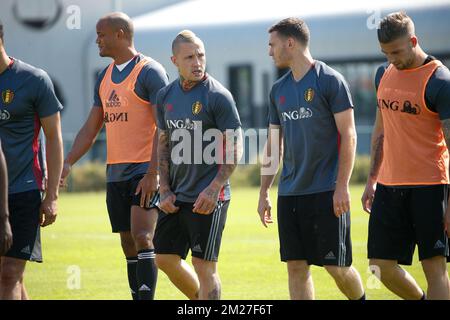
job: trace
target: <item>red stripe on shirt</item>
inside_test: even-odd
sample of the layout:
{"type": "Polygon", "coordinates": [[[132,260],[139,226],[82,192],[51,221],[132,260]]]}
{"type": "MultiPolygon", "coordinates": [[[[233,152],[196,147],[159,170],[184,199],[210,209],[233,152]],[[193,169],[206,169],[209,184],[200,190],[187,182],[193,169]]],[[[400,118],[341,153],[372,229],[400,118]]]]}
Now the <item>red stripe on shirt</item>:
{"type": "Polygon", "coordinates": [[[39,190],[43,190],[42,172],[39,160],[39,139],[38,141],[39,134],[41,127],[40,121],[37,115],[35,116],[34,127],[34,132],[32,148],[33,152],[33,171],[39,190]]]}
{"type": "MultiPolygon", "coordinates": [[[[220,154],[218,158],[223,160],[224,164],[226,161],[226,139],[223,139],[222,154],[220,154]]],[[[225,190],[224,186],[222,186],[219,195],[219,201],[224,201],[225,199],[225,190]]],[[[218,171],[220,171],[222,164],[219,164],[218,169],[218,171]]]]}

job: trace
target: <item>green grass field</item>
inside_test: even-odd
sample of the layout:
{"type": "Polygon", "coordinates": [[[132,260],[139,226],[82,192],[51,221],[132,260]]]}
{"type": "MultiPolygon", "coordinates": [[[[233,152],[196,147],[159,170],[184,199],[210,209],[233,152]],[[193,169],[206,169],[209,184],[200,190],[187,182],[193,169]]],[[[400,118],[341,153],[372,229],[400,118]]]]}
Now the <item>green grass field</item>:
{"type": "MultiPolygon", "coordinates": [[[[111,233],[106,209],[104,193],[66,194],[61,195],[59,203],[59,215],[55,225],[42,229],[44,264],[29,263],[25,275],[25,284],[32,299],[130,299],[126,273],[126,263],[121,250],[118,235],[111,233]]],[[[288,293],[286,265],[279,261],[277,227],[274,223],[268,230],[262,226],[256,211],[258,196],[258,188],[235,188],[222,241],[219,266],[222,283],[222,299],[289,299],[288,293]]],[[[370,274],[366,257],[366,247],[368,215],[362,211],[359,199],[363,191],[362,186],[353,186],[352,191],[352,233],[354,265],[360,273],[369,299],[398,299],[389,292],[370,274]]],[[[331,277],[322,268],[312,267],[317,299],[346,299],[335,286],[331,277]]],[[[163,272],[159,272],[156,299],[184,299],[183,295],[173,286],[163,272]]],[[[417,280],[421,286],[425,288],[424,277],[416,256],[414,262],[415,266],[406,268],[417,280]]],[[[276,190],[272,190],[272,197],[274,207],[276,203],[276,190]]]]}

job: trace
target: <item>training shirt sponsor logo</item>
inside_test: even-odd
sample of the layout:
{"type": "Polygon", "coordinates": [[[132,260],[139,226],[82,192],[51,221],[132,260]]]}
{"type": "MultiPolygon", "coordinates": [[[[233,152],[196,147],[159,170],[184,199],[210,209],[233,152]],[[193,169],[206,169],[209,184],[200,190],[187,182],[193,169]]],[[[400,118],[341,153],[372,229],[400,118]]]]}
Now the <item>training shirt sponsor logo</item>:
{"type": "Polygon", "coordinates": [[[281,113],[284,122],[285,121],[286,122],[287,121],[311,118],[313,114],[311,109],[309,108],[301,107],[297,110],[290,111],[286,111],[281,113]]]}
{"type": "Polygon", "coordinates": [[[166,124],[168,129],[182,129],[193,130],[197,128],[197,121],[193,121],[190,119],[187,118],[183,120],[166,120],[166,124]]]}
{"type": "Polygon", "coordinates": [[[10,104],[13,100],[14,96],[14,92],[12,90],[8,89],[2,92],[2,100],[4,105],[10,104]]]}
{"type": "Polygon", "coordinates": [[[9,120],[11,118],[10,113],[6,110],[0,110],[0,120],[9,120]]]}
{"type": "Polygon", "coordinates": [[[413,115],[419,115],[421,112],[421,107],[417,104],[412,105],[411,101],[407,100],[403,101],[403,104],[401,101],[386,99],[388,100],[382,99],[378,99],[378,106],[380,109],[384,109],[394,111],[399,111],[403,113],[407,113],[413,115]]]}

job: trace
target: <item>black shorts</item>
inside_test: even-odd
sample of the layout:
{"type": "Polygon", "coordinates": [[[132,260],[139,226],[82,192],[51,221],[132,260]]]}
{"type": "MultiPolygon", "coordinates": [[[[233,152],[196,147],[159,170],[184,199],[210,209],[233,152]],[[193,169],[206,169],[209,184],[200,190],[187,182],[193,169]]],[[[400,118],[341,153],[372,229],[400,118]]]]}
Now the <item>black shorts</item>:
{"type": "Polygon", "coordinates": [[[40,262],[42,262],[41,240],[40,231],[40,217],[41,195],[40,190],[32,190],[24,192],[11,194],[8,197],[8,201],[10,218],[9,218],[13,236],[13,245],[5,255],[5,256],[25,260],[40,262]]]}
{"type": "Polygon", "coordinates": [[[368,254],[369,259],[397,260],[399,264],[411,265],[416,243],[419,250],[419,259],[423,260],[437,256],[449,256],[448,239],[444,230],[443,217],[447,205],[448,185],[437,185],[406,188],[390,187],[378,183],[376,190],[369,221],[368,254]]]}
{"type": "MultiPolygon", "coordinates": [[[[126,232],[131,230],[131,206],[140,206],[141,193],[135,195],[136,189],[140,181],[144,176],[143,174],[134,176],[132,179],[125,181],[107,183],[106,202],[112,230],[113,233],[122,232],[126,232]]],[[[145,205],[145,209],[149,210],[155,208],[159,205],[159,193],[156,193],[150,202],[149,206],[145,205]]]]}
{"type": "Polygon", "coordinates": [[[180,207],[179,212],[172,214],[167,214],[160,211],[154,238],[155,253],[160,254],[175,254],[185,259],[190,249],[193,256],[208,261],[217,261],[221,244],[222,234],[225,224],[230,200],[225,201],[220,201],[212,213],[208,215],[200,214],[191,212],[194,204],[176,201],[175,205],[180,207]]]}
{"type": "Polygon", "coordinates": [[[338,218],[334,215],[333,204],[333,197],[334,191],[328,191],[314,194],[297,196],[278,196],[277,214],[280,248],[281,261],[298,260],[306,260],[309,265],[325,266],[323,265],[350,266],[352,263],[352,248],[350,234],[350,212],[345,213],[338,218]]]}

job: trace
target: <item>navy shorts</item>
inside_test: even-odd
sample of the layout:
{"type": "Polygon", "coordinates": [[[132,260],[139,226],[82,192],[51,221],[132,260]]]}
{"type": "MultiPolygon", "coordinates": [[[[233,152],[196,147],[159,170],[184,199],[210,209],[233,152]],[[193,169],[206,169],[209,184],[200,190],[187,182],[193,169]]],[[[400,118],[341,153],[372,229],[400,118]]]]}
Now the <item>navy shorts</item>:
{"type": "MultiPolygon", "coordinates": [[[[107,183],[106,202],[112,230],[113,233],[122,232],[126,232],[131,230],[131,206],[140,206],[141,193],[135,195],[136,189],[140,181],[145,175],[141,175],[137,175],[130,180],[117,182],[111,182],[107,183]]],[[[148,206],[146,205],[145,209],[149,210],[155,208],[159,205],[159,193],[156,193],[148,206]]]]}
{"type": "Polygon", "coordinates": [[[9,218],[13,236],[13,245],[5,255],[5,256],[19,259],[39,262],[43,261],[42,257],[40,227],[40,218],[41,192],[37,190],[28,191],[19,193],[9,194],[8,198],[9,212],[10,216],[9,218]]]}
{"type": "Polygon", "coordinates": [[[447,205],[448,185],[440,185],[409,187],[390,187],[378,183],[376,190],[369,221],[368,252],[368,259],[396,260],[400,264],[411,265],[416,245],[419,251],[419,261],[437,256],[448,256],[449,250],[448,239],[444,230],[443,218],[447,205]]]}
{"type": "Polygon", "coordinates": [[[190,249],[193,256],[208,261],[217,261],[221,244],[222,235],[225,225],[229,203],[230,201],[219,201],[216,207],[212,213],[208,215],[193,213],[193,204],[184,202],[175,201],[175,206],[180,208],[177,213],[169,214],[160,211],[154,238],[155,253],[160,254],[175,254],[185,259],[190,249]]]}
{"type": "Polygon", "coordinates": [[[306,260],[309,265],[313,264],[318,266],[333,265],[344,267],[349,267],[352,263],[352,247],[350,235],[350,213],[348,212],[340,216],[339,218],[335,216],[333,208],[333,197],[334,191],[329,191],[314,194],[295,196],[279,196],[277,206],[277,215],[280,246],[280,251],[281,261],[298,260],[306,260]]]}

